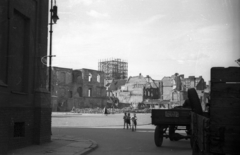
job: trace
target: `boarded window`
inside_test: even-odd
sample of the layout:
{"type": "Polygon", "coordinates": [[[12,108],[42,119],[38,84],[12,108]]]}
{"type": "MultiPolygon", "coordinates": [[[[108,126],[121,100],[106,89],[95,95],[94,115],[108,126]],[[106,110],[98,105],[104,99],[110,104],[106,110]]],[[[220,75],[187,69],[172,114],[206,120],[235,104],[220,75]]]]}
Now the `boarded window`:
{"type": "Polygon", "coordinates": [[[1,11],[0,15],[1,13],[0,30],[1,30],[0,33],[0,56],[1,54],[0,59],[0,72],[1,70],[0,77],[0,85],[6,83],[7,79],[6,81],[7,65],[7,44],[8,38],[7,40],[8,30],[8,22],[3,22],[8,20],[7,18],[7,14],[8,12],[7,7],[1,7],[1,11]]]}
{"type": "Polygon", "coordinates": [[[72,91],[68,91],[68,98],[72,98],[72,91]]]}
{"type": "Polygon", "coordinates": [[[15,122],[14,125],[14,135],[12,136],[17,137],[25,137],[25,122],[15,122]]]}
{"type": "Polygon", "coordinates": [[[13,76],[9,76],[9,83],[12,87],[12,90],[17,91],[23,92],[27,92],[27,91],[28,77],[29,56],[29,50],[30,44],[29,40],[30,36],[30,25],[29,18],[28,18],[17,10],[14,10],[14,14],[13,21],[10,32],[11,37],[10,40],[12,44],[10,47],[9,56],[9,65],[10,75],[15,75],[13,76]]]}
{"type": "Polygon", "coordinates": [[[79,95],[79,97],[82,97],[82,87],[78,87],[77,91],[79,95]]]}

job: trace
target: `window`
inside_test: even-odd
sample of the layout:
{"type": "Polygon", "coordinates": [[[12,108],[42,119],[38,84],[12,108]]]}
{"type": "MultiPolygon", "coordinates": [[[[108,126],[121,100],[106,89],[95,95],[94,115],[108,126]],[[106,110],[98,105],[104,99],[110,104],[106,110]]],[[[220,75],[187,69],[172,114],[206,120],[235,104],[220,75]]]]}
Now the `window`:
{"type": "Polygon", "coordinates": [[[15,122],[14,125],[14,135],[12,136],[17,137],[25,137],[25,122],[15,122]]]}
{"type": "Polygon", "coordinates": [[[92,80],[92,75],[93,74],[89,73],[88,80],[90,83],[92,80]]]}
{"type": "Polygon", "coordinates": [[[79,97],[82,97],[82,87],[78,87],[77,91],[79,95],[79,97]]]}
{"type": "Polygon", "coordinates": [[[61,97],[64,97],[65,95],[65,89],[64,88],[60,88],[59,90],[59,94],[57,94],[61,97]]]}
{"type": "Polygon", "coordinates": [[[92,95],[92,88],[89,88],[88,91],[88,97],[91,97],[92,95]]]}
{"type": "Polygon", "coordinates": [[[98,73],[97,78],[97,82],[101,83],[100,82],[100,75],[98,73]]]}
{"type": "MultiPolygon", "coordinates": [[[[14,10],[12,25],[10,29],[10,39],[11,45],[9,49],[9,56],[7,62],[8,60],[9,68],[9,74],[15,76],[9,76],[9,80],[8,82],[12,88],[11,89],[15,91],[22,92],[27,92],[28,87],[26,86],[28,85],[29,65],[30,51],[29,53],[30,43],[31,43],[29,39],[30,38],[30,20],[24,15],[18,11],[14,10]]],[[[1,70],[1,74],[3,73],[4,77],[1,76],[1,80],[2,79],[6,81],[5,76],[6,78],[6,72],[4,72],[4,70],[1,70]]],[[[6,59],[5,62],[2,62],[6,64],[6,59]]],[[[5,64],[4,67],[6,67],[5,64]]]]}
{"type": "Polygon", "coordinates": [[[68,91],[68,97],[71,98],[72,98],[72,91],[68,91]]]}
{"type": "Polygon", "coordinates": [[[66,73],[64,72],[60,72],[60,76],[59,79],[60,83],[65,83],[65,81],[66,73]]]}
{"type": "Polygon", "coordinates": [[[100,96],[100,92],[101,92],[99,87],[98,89],[97,87],[97,96],[100,96]]]}

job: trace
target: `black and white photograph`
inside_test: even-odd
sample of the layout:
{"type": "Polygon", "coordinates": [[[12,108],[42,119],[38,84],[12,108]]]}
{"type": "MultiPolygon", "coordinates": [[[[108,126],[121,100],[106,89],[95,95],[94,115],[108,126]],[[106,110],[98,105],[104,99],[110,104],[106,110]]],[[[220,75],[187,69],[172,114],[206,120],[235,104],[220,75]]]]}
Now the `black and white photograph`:
{"type": "Polygon", "coordinates": [[[240,155],[240,149],[240,0],[0,0],[0,155],[160,155],[240,155]]]}

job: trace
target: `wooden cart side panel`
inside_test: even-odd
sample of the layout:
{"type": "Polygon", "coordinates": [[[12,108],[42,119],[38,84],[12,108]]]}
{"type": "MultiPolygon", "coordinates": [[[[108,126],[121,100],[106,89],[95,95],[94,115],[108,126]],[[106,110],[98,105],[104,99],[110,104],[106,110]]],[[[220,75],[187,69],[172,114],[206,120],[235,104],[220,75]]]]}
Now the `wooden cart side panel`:
{"type": "Polygon", "coordinates": [[[221,125],[222,126],[226,126],[231,125],[236,126],[240,126],[240,108],[233,108],[226,107],[222,108],[212,108],[211,111],[210,115],[211,121],[211,126],[221,125]]]}
{"type": "Polygon", "coordinates": [[[240,97],[240,83],[216,83],[212,82],[211,85],[211,99],[222,98],[232,98],[239,99],[240,97]]]}
{"type": "MultiPolygon", "coordinates": [[[[194,143],[198,146],[197,150],[198,149],[202,152],[208,152],[209,150],[209,131],[208,133],[209,125],[209,118],[199,115],[193,112],[192,113],[192,134],[194,143]]],[[[197,148],[192,148],[195,149],[197,148]]]]}
{"type": "MultiPolygon", "coordinates": [[[[239,144],[235,143],[230,144],[226,143],[226,144],[223,145],[225,146],[219,146],[218,144],[214,145],[211,145],[210,150],[210,152],[215,153],[220,153],[218,154],[226,153],[230,155],[239,155],[239,144]],[[229,153],[230,152],[232,153],[229,153]]],[[[213,143],[212,141],[211,143],[213,143]]]]}
{"type": "Polygon", "coordinates": [[[240,127],[239,129],[240,123],[240,67],[230,67],[228,68],[212,68],[211,73],[211,95],[210,110],[209,108],[210,114],[210,141],[209,145],[211,153],[216,153],[233,154],[240,151],[240,127]]]}
{"type": "Polygon", "coordinates": [[[232,98],[228,98],[218,97],[219,98],[214,98],[211,102],[211,107],[212,109],[219,108],[224,108],[239,109],[240,107],[240,99],[236,98],[237,97],[232,98]],[[219,104],[220,103],[222,104],[219,104]]]}
{"type": "MultiPolygon", "coordinates": [[[[222,126],[226,127],[225,128],[225,134],[240,133],[240,126],[236,125],[238,126],[234,125],[229,125],[227,124],[222,126]]],[[[222,125],[211,124],[210,126],[211,132],[214,136],[216,133],[218,133],[218,130],[222,125]],[[216,130],[217,132],[215,132],[216,130]]]]}
{"type": "Polygon", "coordinates": [[[160,109],[153,109],[152,112],[152,124],[157,125],[186,125],[190,124],[191,120],[191,110],[185,110],[173,109],[169,110],[168,108],[168,110],[160,109]],[[175,111],[179,112],[179,117],[166,117],[165,114],[166,111],[175,111]]]}
{"type": "Polygon", "coordinates": [[[240,67],[230,67],[226,68],[222,67],[213,67],[211,70],[211,82],[240,82],[240,67]]]}

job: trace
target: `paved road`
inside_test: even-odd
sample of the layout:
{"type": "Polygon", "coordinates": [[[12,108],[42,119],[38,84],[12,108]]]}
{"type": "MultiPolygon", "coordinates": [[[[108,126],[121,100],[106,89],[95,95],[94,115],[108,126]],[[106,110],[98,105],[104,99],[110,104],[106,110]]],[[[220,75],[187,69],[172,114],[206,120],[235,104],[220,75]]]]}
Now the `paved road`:
{"type": "Polygon", "coordinates": [[[150,125],[150,114],[138,114],[138,118],[140,125],[137,130],[137,132],[133,132],[130,130],[122,129],[122,115],[111,115],[107,116],[99,115],[80,115],[76,116],[64,115],[53,116],[52,122],[53,126],[52,130],[54,135],[65,135],[78,136],[86,139],[90,139],[94,140],[98,143],[99,147],[97,149],[90,153],[90,155],[139,155],[154,154],[169,155],[190,155],[191,153],[190,143],[188,140],[184,140],[176,142],[170,142],[169,139],[165,139],[161,148],[156,147],[153,140],[154,132],[154,126],[150,125]]]}
{"type": "MultiPolygon", "coordinates": [[[[52,116],[52,126],[55,127],[69,127],[86,128],[90,128],[88,127],[94,128],[98,128],[102,127],[102,128],[106,127],[109,128],[113,127],[114,128],[122,128],[123,124],[123,114],[111,114],[106,116],[102,114],[82,114],[62,113],[53,113],[52,116]]],[[[151,124],[151,117],[149,113],[147,114],[137,114],[138,120],[138,124],[139,126],[143,126],[151,124]]],[[[152,128],[154,127],[153,125],[152,128]]]]}

